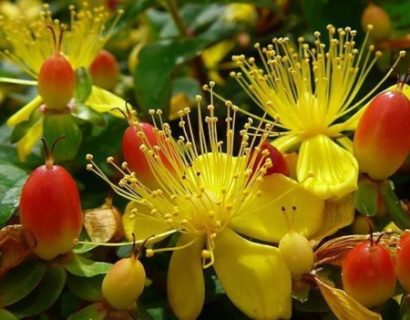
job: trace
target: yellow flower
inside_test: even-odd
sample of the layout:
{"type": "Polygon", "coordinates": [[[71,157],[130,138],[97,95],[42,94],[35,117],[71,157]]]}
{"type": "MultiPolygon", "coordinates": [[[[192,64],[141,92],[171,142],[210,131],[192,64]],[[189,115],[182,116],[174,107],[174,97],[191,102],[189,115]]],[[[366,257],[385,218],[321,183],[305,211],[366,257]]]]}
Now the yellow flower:
{"type": "Polygon", "coordinates": [[[18,0],[14,2],[10,1],[0,1],[0,14],[7,16],[12,18],[12,17],[16,18],[22,15],[30,21],[35,19],[38,15],[41,10],[42,6],[42,1],[38,0],[18,0]]]}
{"type": "MultiPolygon", "coordinates": [[[[0,52],[5,57],[19,66],[22,70],[35,79],[37,79],[39,71],[45,59],[52,55],[55,49],[55,41],[48,27],[52,27],[58,35],[60,30],[64,30],[61,46],[61,51],[70,63],[74,69],[81,67],[88,68],[96,55],[103,47],[113,32],[113,28],[105,30],[105,24],[108,18],[108,14],[102,7],[90,9],[85,1],[82,9],[76,10],[74,6],[70,6],[70,22],[68,26],[53,18],[48,5],[44,5],[44,9],[40,13],[37,20],[31,22],[23,16],[17,17],[11,17],[0,16],[0,29],[4,36],[10,49],[0,52]]],[[[99,112],[110,112],[113,107],[122,107],[126,105],[122,99],[100,88],[93,87],[92,92],[85,104],[99,112]]],[[[33,125],[19,142],[17,146],[20,159],[24,160],[42,135],[42,116],[33,125]]],[[[7,120],[7,125],[15,126],[24,121],[28,120],[33,111],[38,109],[43,103],[41,97],[37,96],[7,120]]],[[[0,81],[32,85],[37,85],[37,81],[31,81],[1,78],[0,81]]],[[[119,115],[119,112],[111,112],[115,115],[119,115]]],[[[119,18],[121,11],[116,16],[119,18]]]]}
{"type": "Polygon", "coordinates": [[[211,83],[211,101],[207,108],[209,114],[203,118],[200,105],[200,97],[197,97],[198,109],[198,131],[193,129],[191,111],[188,107],[179,113],[181,134],[178,139],[174,139],[169,125],[162,122],[160,111],[152,112],[156,145],[152,144],[152,136],[149,141],[142,130],[138,134],[144,142],[141,148],[156,180],[157,188],[149,188],[138,179],[138,172],[130,172],[125,162],[120,169],[109,157],[108,161],[124,175],[118,185],[113,184],[94,163],[90,154],[86,157],[92,162],[87,166],[109,183],[118,194],[132,201],[127,210],[126,220],[127,231],[134,233],[138,240],[155,235],[159,237],[177,233],[179,237],[175,247],[147,249],[148,255],[166,251],[173,251],[168,272],[168,298],[171,306],[179,319],[196,319],[204,305],[205,289],[202,268],[213,266],[227,295],[237,307],[250,317],[257,319],[282,319],[291,317],[291,281],[289,271],[276,247],[259,243],[252,239],[276,243],[288,230],[281,208],[292,206],[297,208],[297,217],[293,228],[308,237],[319,232],[324,218],[324,202],[294,181],[280,174],[265,176],[267,168],[272,164],[266,153],[260,151],[260,147],[272,130],[272,124],[254,124],[251,118],[239,131],[236,123],[237,107],[227,100],[227,117],[221,122],[227,129],[222,133],[217,131],[219,121],[215,114],[211,83]],[[255,133],[263,132],[259,138],[255,133]]]}
{"type": "Polygon", "coordinates": [[[368,74],[381,53],[375,50],[373,46],[366,47],[368,32],[362,48],[357,49],[355,41],[356,31],[349,28],[339,29],[328,25],[329,43],[327,47],[320,40],[320,32],[315,32],[312,46],[308,45],[303,38],[298,39],[299,46],[295,49],[287,38],[273,39],[273,43],[262,49],[259,44],[255,45],[262,61],[263,69],[257,66],[254,58],[246,59],[243,55],[232,58],[243,72],[231,73],[255,102],[261,108],[275,120],[275,125],[283,129],[281,136],[272,143],[282,151],[298,149],[297,178],[304,183],[305,187],[324,199],[335,197],[339,198],[357,189],[358,165],[351,152],[352,141],[348,137],[344,136],[344,132],[354,130],[362,111],[357,111],[377,90],[385,79],[389,76],[397,62],[383,80],[361,99],[357,100],[356,97],[368,74]],[[313,175],[313,179],[306,179],[309,175],[313,175]]]}

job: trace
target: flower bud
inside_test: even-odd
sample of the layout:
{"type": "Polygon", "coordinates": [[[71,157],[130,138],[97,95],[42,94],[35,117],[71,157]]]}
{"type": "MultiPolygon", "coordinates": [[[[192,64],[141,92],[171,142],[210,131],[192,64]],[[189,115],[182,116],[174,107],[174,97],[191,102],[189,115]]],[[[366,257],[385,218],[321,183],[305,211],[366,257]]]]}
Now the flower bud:
{"type": "Polygon", "coordinates": [[[124,310],[129,308],[137,299],[141,294],[144,288],[146,277],[144,268],[140,261],[134,256],[128,258],[124,258],[116,262],[112,268],[105,277],[102,284],[102,291],[103,295],[110,305],[119,310],[124,310]]]}

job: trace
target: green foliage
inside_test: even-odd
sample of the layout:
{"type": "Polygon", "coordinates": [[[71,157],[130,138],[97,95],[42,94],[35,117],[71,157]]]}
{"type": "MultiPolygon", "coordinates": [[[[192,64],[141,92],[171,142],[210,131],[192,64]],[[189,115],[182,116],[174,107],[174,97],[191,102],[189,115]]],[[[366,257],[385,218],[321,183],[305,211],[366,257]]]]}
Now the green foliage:
{"type": "Polygon", "coordinates": [[[25,263],[11,270],[5,277],[0,280],[0,306],[6,307],[15,303],[19,301],[25,297],[31,292],[35,289],[42,279],[46,271],[46,266],[42,263],[36,260],[32,260],[25,263]]]}
{"type": "Polygon", "coordinates": [[[73,254],[72,259],[64,266],[67,271],[72,274],[80,277],[84,277],[89,278],[99,275],[104,274],[108,272],[112,266],[112,264],[104,262],[97,262],[86,258],[80,255],[73,254]]]}
{"type": "Polygon", "coordinates": [[[54,158],[56,162],[68,161],[72,159],[76,156],[80,146],[82,139],[82,133],[77,124],[74,117],[69,114],[47,114],[44,118],[43,128],[44,132],[44,136],[49,146],[50,146],[60,137],[66,137],[60,142],[59,142],[54,153],[54,158]]]}
{"type": "Polygon", "coordinates": [[[378,194],[379,194],[377,185],[373,182],[365,178],[359,180],[358,189],[355,193],[354,199],[355,201],[355,207],[358,211],[364,215],[368,216],[372,216],[376,215],[377,211],[378,199],[378,194]]]}
{"type": "MultiPolygon", "coordinates": [[[[115,13],[103,32],[113,32],[113,39],[106,47],[118,58],[121,71],[120,81],[114,92],[136,108],[140,120],[147,120],[149,109],[162,108],[163,120],[169,122],[175,135],[179,135],[178,121],[168,118],[177,106],[173,97],[182,93],[193,105],[195,95],[200,94],[202,86],[211,80],[217,82],[216,92],[247,111],[260,115],[261,111],[233,79],[228,75],[235,67],[230,56],[242,54],[259,58],[252,44],[259,42],[265,46],[274,37],[288,37],[294,43],[302,35],[308,42],[313,43],[312,31],[319,30],[325,43],[327,36],[326,25],[331,24],[338,28],[349,26],[359,32],[355,39],[359,48],[364,36],[360,19],[368,0],[304,0],[300,1],[252,0],[137,0],[117,1],[124,12],[114,28],[115,13]],[[233,4],[248,4],[252,6],[252,14],[235,19],[226,17],[233,4]],[[209,63],[207,54],[218,45],[227,43],[228,49],[213,53],[209,63]],[[137,61],[128,61],[133,50],[137,61]]],[[[83,209],[99,207],[111,190],[106,183],[85,169],[85,154],[92,153],[95,161],[114,183],[121,178],[106,162],[107,156],[114,156],[117,164],[122,162],[121,141],[122,135],[128,124],[123,118],[116,118],[108,113],[99,113],[86,105],[92,89],[92,79],[86,67],[76,69],[76,94],[70,105],[70,114],[51,114],[40,109],[33,111],[28,119],[11,128],[5,124],[7,119],[23,105],[38,95],[36,86],[25,87],[6,85],[0,89],[0,228],[13,218],[18,219],[17,211],[21,189],[31,170],[42,164],[41,149],[38,142],[27,161],[21,162],[17,155],[17,144],[35,124],[41,121],[49,146],[61,135],[66,138],[57,145],[55,153],[56,163],[63,165],[74,177],[80,189],[83,209]]],[[[33,255],[0,278],[0,319],[9,320],[28,318],[51,320],[58,316],[71,320],[108,319],[110,311],[101,294],[102,279],[118,258],[130,255],[131,246],[107,247],[90,243],[76,245],[72,252],[51,262],[38,261],[33,255]]],[[[392,220],[401,228],[410,228],[410,217],[400,198],[409,197],[409,171],[395,175],[396,191],[390,181],[378,182],[362,179],[355,194],[355,207],[358,212],[370,217],[379,231],[392,220]],[[390,215],[382,217],[376,215],[379,195],[383,198],[390,215]]],[[[159,253],[152,259],[141,258],[150,280],[138,302],[138,319],[175,320],[167,300],[167,270],[171,254],[159,253]]],[[[204,271],[206,289],[205,305],[199,319],[248,319],[228,299],[214,271],[210,268],[204,271]]],[[[335,319],[319,290],[307,279],[308,288],[292,301],[293,319],[335,319]]],[[[387,11],[392,21],[394,37],[405,37],[410,25],[410,3],[406,0],[383,1],[373,0],[387,11]]],[[[400,305],[391,299],[376,310],[386,319],[410,320],[409,296],[404,295],[400,305]]],[[[372,89],[397,56],[398,49],[385,49],[383,58],[370,73],[361,90],[365,93],[372,89]]],[[[61,21],[67,21],[69,17],[66,7],[74,1],[62,0],[51,2],[50,8],[61,21]]],[[[27,75],[7,62],[0,61],[0,76],[28,79],[27,75]]],[[[326,265],[320,267],[335,274],[334,284],[340,289],[340,268],[326,265]]],[[[114,205],[122,210],[128,201],[115,196],[114,205]]],[[[220,102],[216,102],[215,114],[219,117],[225,110],[220,102]]],[[[165,240],[155,246],[172,246],[176,243],[165,240]]],[[[245,116],[239,112],[236,116],[239,123],[246,121],[245,116]]],[[[403,59],[401,67],[407,71],[409,60],[403,59]]],[[[338,233],[345,236],[350,228],[346,228],[338,233]]],[[[192,122],[195,131],[198,125],[194,116],[192,122]]],[[[86,242],[85,232],[78,237],[86,242]]],[[[90,5],[104,2],[90,0],[90,5]]],[[[204,105],[209,103],[205,94],[204,105]]],[[[217,124],[224,127],[223,120],[217,124]]],[[[2,250],[0,241],[0,263],[2,250]]]]}
{"type": "Polygon", "coordinates": [[[394,223],[400,228],[404,230],[410,228],[410,216],[406,210],[402,206],[394,190],[393,182],[387,180],[381,185],[380,192],[386,205],[388,211],[394,223]]]}
{"type": "Polygon", "coordinates": [[[66,273],[62,267],[56,265],[47,267],[46,272],[39,285],[26,297],[10,307],[9,310],[19,319],[39,314],[52,306],[59,297],[65,284],[66,278],[66,273]]]}
{"type": "Polygon", "coordinates": [[[18,318],[13,315],[13,314],[8,311],[4,309],[0,309],[0,319],[5,320],[17,320],[18,318]]]}
{"type": "Polygon", "coordinates": [[[89,72],[86,68],[82,67],[79,68],[75,70],[76,77],[75,100],[80,103],[82,103],[86,102],[92,91],[92,80],[91,76],[89,72]]]}
{"type": "Polygon", "coordinates": [[[11,164],[4,162],[0,160],[0,227],[5,225],[5,224],[11,217],[18,206],[19,202],[21,189],[23,185],[27,178],[27,173],[21,169],[11,164]]]}
{"type": "Polygon", "coordinates": [[[176,66],[190,60],[196,56],[200,50],[206,46],[206,43],[200,39],[185,39],[174,41],[166,41],[149,45],[143,48],[139,55],[140,63],[138,63],[134,78],[137,98],[140,105],[145,113],[150,109],[168,105],[171,92],[171,74],[176,66]]]}
{"type": "Polygon", "coordinates": [[[99,303],[95,303],[91,305],[90,305],[71,315],[68,319],[69,320],[85,320],[89,319],[98,320],[105,320],[108,313],[107,307],[106,309],[103,304],[99,303]]]}
{"type": "Polygon", "coordinates": [[[86,301],[94,302],[101,298],[101,286],[103,277],[98,275],[93,277],[83,278],[85,277],[79,277],[72,275],[68,275],[67,284],[70,291],[76,296],[86,301]]]}

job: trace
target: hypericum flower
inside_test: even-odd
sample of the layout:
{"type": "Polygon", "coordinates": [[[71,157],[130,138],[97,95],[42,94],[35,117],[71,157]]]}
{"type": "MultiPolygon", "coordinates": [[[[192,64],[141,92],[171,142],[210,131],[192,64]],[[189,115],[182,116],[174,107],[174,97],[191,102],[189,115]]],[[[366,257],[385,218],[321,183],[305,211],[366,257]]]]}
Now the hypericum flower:
{"type": "MultiPolygon", "coordinates": [[[[298,148],[299,152],[297,167],[297,177],[308,188],[324,199],[346,195],[357,188],[358,164],[351,152],[353,142],[343,133],[355,129],[363,109],[355,113],[378,89],[383,82],[389,76],[399,59],[395,63],[380,83],[377,85],[360,100],[356,100],[357,95],[371,69],[382,52],[375,51],[374,46],[366,47],[369,31],[366,35],[362,48],[357,49],[355,40],[356,32],[350,28],[338,29],[329,24],[328,28],[329,40],[328,49],[320,40],[320,32],[314,32],[313,47],[306,43],[303,38],[298,38],[299,48],[294,48],[287,38],[273,39],[273,43],[262,49],[259,44],[255,45],[263,65],[263,70],[258,67],[254,58],[246,59],[244,55],[232,57],[242,71],[232,73],[254,102],[275,120],[275,125],[283,129],[281,136],[272,143],[282,151],[286,151],[298,148]],[[306,179],[309,175],[313,175],[313,179],[306,179]]],[[[402,51],[399,56],[405,56],[402,51]]]]}
{"type": "MultiPolygon", "coordinates": [[[[113,27],[105,31],[105,24],[108,18],[108,13],[102,8],[89,9],[85,1],[82,9],[76,10],[74,6],[70,6],[70,24],[66,25],[53,18],[47,4],[36,21],[30,22],[23,17],[15,18],[0,16],[0,31],[4,36],[10,48],[0,53],[0,54],[18,65],[22,70],[35,79],[37,79],[41,66],[46,59],[55,53],[56,41],[49,29],[53,28],[55,36],[64,31],[60,48],[61,52],[69,62],[74,70],[80,67],[88,68],[95,56],[102,48],[113,32],[113,27]]],[[[113,106],[125,106],[125,102],[121,98],[94,86],[92,92],[85,104],[99,112],[110,112],[113,106]]],[[[43,117],[37,117],[37,121],[32,125],[25,135],[18,143],[19,158],[23,160],[31,151],[34,145],[42,134],[43,117]]],[[[37,96],[7,120],[7,125],[15,126],[24,121],[29,120],[31,114],[41,106],[43,102],[41,97],[37,96]]],[[[32,85],[37,85],[37,81],[31,81],[5,78],[1,78],[0,81],[32,85]]],[[[122,14],[118,11],[117,18],[122,14]]]]}
{"type": "Polygon", "coordinates": [[[41,10],[42,6],[42,0],[24,0],[10,1],[6,0],[0,2],[0,14],[10,17],[17,17],[22,15],[31,21],[36,17],[41,10]]]}
{"type": "Polygon", "coordinates": [[[280,174],[264,175],[272,163],[260,147],[272,131],[272,124],[254,124],[251,118],[238,133],[237,107],[227,100],[227,115],[223,122],[226,129],[222,136],[217,129],[219,121],[215,114],[211,85],[211,101],[207,108],[209,113],[203,120],[200,104],[201,97],[197,97],[198,107],[198,130],[194,130],[190,114],[191,110],[187,108],[180,112],[181,137],[173,139],[170,126],[161,120],[161,111],[151,112],[158,144],[152,146],[142,130],[137,133],[144,143],[141,147],[159,187],[151,190],[138,179],[138,172],[130,172],[127,164],[123,163],[121,168],[115,165],[112,158],[106,159],[124,175],[118,185],[113,184],[94,163],[91,155],[86,156],[91,163],[87,167],[108,182],[117,193],[130,200],[133,209],[126,219],[133,220],[133,232],[138,239],[177,233],[179,237],[175,247],[147,249],[148,256],[165,251],[173,251],[168,273],[168,295],[170,304],[179,319],[196,319],[204,304],[205,288],[202,268],[213,266],[227,295],[235,305],[251,318],[260,319],[290,318],[291,312],[291,281],[289,271],[276,247],[258,243],[250,238],[277,243],[287,231],[287,224],[281,208],[290,206],[298,208],[294,228],[308,237],[319,231],[324,219],[324,202],[319,198],[294,181],[280,174]],[[256,133],[261,133],[261,138],[257,137],[256,133]]]}

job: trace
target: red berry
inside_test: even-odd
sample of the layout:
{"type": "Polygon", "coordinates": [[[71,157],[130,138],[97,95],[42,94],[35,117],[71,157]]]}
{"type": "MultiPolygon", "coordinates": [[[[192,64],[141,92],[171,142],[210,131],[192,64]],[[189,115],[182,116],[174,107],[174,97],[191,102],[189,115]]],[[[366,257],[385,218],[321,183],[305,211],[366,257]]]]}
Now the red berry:
{"type": "Polygon", "coordinates": [[[388,39],[391,33],[391,25],[389,16],[383,8],[372,3],[370,3],[364,10],[361,18],[362,28],[367,31],[368,25],[372,25],[373,29],[370,35],[373,40],[377,42],[383,40],[388,39]]]}
{"type": "Polygon", "coordinates": [[[65,169],[60,166],[48,163],[35,169],[26,182],[23,187],[20,200],[20,217],[22,226],[31,232],[36,241],[35,254],[45,260],[50,260],[71,250],[74,245],[74,240],[79,236],[82,226],[82,214],[79,193],[76,185],[72,177],[65,169]]]}
{"type": "Polygon", "coordinates": [[[395,172],[405,160],[410,150],[410,101],[400,90],[390,90],[380,94],[373,99],[363,114],[357,127],[354,139],[354,152],[359,164],[360,170],[369,175],[372,179],[382,180],[387,178],[395,172]]]}
{"type": "Polygon", "coordinates": [[[410,231],[405,231],[407,232],[403,233],[397,245],[396,266],[396,273],[400,284],[404,287],[407,292],[410,292],[410,231]]]}
{"type": "Polygon", "coordinates": [[[43,99],[45,104],[48,109],[61,109],[66,108],[68,103],[74,95],[75,87],[75,74],[70,64],[64,56],[60,54],[55,54],[45,60],[40,70],[38,78],[38,87],[39,93],[43,99]]]}
{"type": "Polygon", "coordinates": [[[119,67],[115,57],[109,52],[105,50],[101,50],[98,54],[94,59],[90,67],[90,72],[93,79],[93,83],[97,86],[107,90],[112,90],[118,82],[119,72],[119,67]]]}
{"type": "Polygon", "coordinates": [[[120,0],[107,0],[106,3],[107,8],[111,10],[112,11],[116,10],[119,4],[120,4],[120,0]]]}
{"type": "Polygon", "coordinates": [[[272,162],[272,166],[271,167],[267,169],[267,171],[266,175],[270,175],[275,173],[279,173],[285,175],[285,176],[289,176],[289,169],[286,161],[282,153],[275,147],[268,142],[264,142],[261,146],[261,150],[259,153],[256,157],[254,164],[254,170],[256,170],[258,163],[261,161],[262,157],[262,153],[265,149],[266,150],[268,151],[268,155],[265,159],[269,158],[272,162]]]}
{"type": "Polygon", "coordinates": [[[136,125],[132,125],[126,129],[123,136],[122,145],[123,153],[125,161],[128,163],[128,167],[138,175],[136,176],[146,183],[153,182],[154,178],[151,171],[148,161],[145,156],[143,151],[140,149],[141,145],[146,144],[146,141],[142,138],[138,136],[138,131],[142,131],[150,145],[153,146],[158,144],[157,140],[157,136],[155,135],[154,128],[150,123],[141,122],[137,131],[136,125]]]}
{"type": "Polygon", "coordinates": [[[102,284],[102,293],[106,300],[115,308],[119,310],[124,310],[129,308],[137,299],[141,294],[144,288],[146,277],[144,268],[140,261],[135,257],[133,256],[129,258],[124,258],[116,262],[112,268],[105,277],[102,284]]]}
{"type": "Polygon", "coordinates": [[[377,306],[383,303],[393,295],[396,283],[396,278],[394,270],[394,263],[389,251],[381,245],[377,243],[373,243],[366,241],[359,244],[350,251],[345,258],[342,264],[342,278],[344,290],[361,304],[367,307],[377,306]]]}

